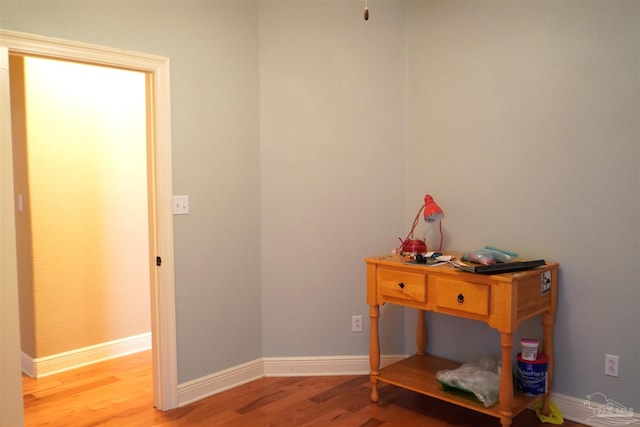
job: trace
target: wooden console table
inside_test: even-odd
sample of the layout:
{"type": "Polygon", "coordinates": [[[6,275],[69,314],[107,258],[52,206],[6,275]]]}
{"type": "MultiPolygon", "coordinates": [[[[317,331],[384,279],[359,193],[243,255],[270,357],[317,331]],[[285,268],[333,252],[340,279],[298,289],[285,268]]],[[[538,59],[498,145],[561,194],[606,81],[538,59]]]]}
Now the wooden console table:
{"type": "Polygon", "coordinates": [[[557,301],[558,263],[548,263],[543,266],[522,272],[488,275],[463,272],[449,265],[433,266],[406,263],[406,259],[398,255],[366,258],[367,274],[367,301],[371,325],[370,332],[371,402],[379,402],[377,383],[381,381],[427,395],[499,418],[503,427],[511,426],[512,418],[538,400],[543,399],[542,413],[549,414],[549,398],[552,386],[553,372],[553,327],[557,301]],[[480,403],[454,392],[445,392],[435,377],[438,370],[458,368],[461,363],[426,355],[426,336],[425,311],[431,311],[485,322],[500,333],[501,353],[501,369],[499,402],[487,409],[480,403]],[[542,314],[543,339],[539,350],[549,358],[547,383],[548,389],[546,396],[528,396],[514,391],[512,375],[513,335],[521,321],[542,314]],[[418,316],[416,340],[417,354],[380,370],[379,317],[379,306],[385,302],[418,309],[418,316]]]}

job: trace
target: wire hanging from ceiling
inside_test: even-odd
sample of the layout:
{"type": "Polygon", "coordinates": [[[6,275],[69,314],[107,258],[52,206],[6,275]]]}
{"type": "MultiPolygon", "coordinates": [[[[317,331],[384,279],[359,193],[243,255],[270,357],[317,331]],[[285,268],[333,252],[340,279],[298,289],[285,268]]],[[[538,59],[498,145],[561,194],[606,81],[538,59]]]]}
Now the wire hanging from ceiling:
{"type": "Polygon", "coordinates": [[[364,16],[364,20],[367,21],[369,18],[368,1],[369,0],[365,0],[364,16]]]}

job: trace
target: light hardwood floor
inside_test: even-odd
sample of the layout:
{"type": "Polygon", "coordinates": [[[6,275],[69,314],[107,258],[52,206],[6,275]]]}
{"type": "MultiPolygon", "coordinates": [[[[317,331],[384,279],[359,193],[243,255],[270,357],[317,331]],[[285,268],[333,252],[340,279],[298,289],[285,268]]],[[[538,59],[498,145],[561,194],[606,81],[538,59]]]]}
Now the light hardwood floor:
{"type": "MultiPolygon", "coordinates": [[[[152,405],[151,354],[147,351],[39,379],[23,377],[26,427],[53,426],[109,426],[132,427],[167,426],[208,426],[251,427],[273,426],[284,427],[315,426],[367,427],[383,426],[388,427],[428,426],[433,427],[500,427],[499,421],[495,418],[464,409],[389,385],[380,385],[380,404],[371,404],[369,400],[370,386],[368,376],[343,376],[264,378],[168,412],[157,411],[152,405]]],[[[514,420],[513,427],[537,427],[546,425],[539,422],[532,411],[526,411],[514,420]]],[[[584,427],[580,424],[566,421],[564,427],[584,427]]]]}

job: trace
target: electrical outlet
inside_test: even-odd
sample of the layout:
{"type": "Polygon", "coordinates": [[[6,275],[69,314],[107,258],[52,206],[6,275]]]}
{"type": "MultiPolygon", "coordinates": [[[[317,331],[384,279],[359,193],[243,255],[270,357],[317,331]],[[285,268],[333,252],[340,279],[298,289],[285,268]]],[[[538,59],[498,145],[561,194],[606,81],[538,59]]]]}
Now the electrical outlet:
{"type": "Polygon", "coordinates": [[[352,332],[362,332],[363,330],[363,317],[360,315],[355,315],[353,316],[352,317],[352,332]]]}
{"type": "Polygon", "coordinates": [[[619,357],[614,355],[605,354],[605,361],[604,374],[615,377],[619,377],[619,357]]]}

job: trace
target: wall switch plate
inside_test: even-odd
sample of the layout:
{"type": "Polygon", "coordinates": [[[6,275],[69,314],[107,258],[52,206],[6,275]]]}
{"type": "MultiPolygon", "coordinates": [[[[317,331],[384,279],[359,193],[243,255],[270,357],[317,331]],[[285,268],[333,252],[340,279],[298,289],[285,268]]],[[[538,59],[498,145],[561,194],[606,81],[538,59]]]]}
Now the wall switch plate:
{"type": "Polygon", "coordinates": [[[178,215],[183,215],[189,213],[189,195],[173,195],[173,214],[178,215]]]}

